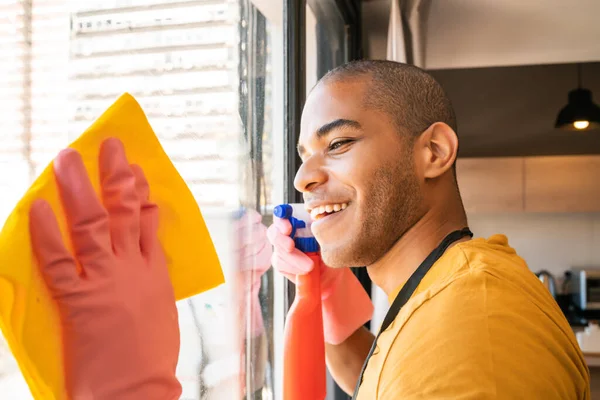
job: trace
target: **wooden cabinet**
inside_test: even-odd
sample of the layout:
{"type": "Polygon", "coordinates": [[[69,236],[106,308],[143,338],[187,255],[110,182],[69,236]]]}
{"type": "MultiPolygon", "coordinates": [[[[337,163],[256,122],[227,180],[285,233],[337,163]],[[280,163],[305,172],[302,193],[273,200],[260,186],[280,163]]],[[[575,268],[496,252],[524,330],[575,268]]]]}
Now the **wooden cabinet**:
{"type": "Polygon", "coordinates": [[[600,156],[553,156],[547,157],[481,158],[458,159],[457,164],[457,178],[467,213],[498,212],[600,212],[600,156]]]}
{"type": "Polygon", "coordinates": [[[562,156],[558,157],[531,157],[525,158],[525,210],[539,212],[591,212],[600,211],[600,156],[562,156]]]}
{"type": "Polygon", "coordinates": [[[524,174],[524,158],[516,158],[483,158],[459,159],[457,163],[457,180],[465,208],[468,213],[481,212],[515,212],[524,211],[524,192],[523,188],[524,174]]]}

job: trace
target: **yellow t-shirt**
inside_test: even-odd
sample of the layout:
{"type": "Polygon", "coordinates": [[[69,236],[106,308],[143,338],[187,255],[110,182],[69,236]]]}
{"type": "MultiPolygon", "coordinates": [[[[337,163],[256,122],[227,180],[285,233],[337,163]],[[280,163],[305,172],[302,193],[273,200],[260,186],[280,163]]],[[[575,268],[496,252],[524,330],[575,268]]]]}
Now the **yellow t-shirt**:
{"type": "MultiPolygon", "coordinates": [[[[524,260],[510,247],[505,235],[495,235],[488,239],[475,239],[452,246],[432,267],[390,326],[379,337],[378,344],[367,366],[357,400],[460,399],[590,399],[589,371],[572,330],[550,293],[528,268],[524,260]]],[[[394,299],[400,288],[389,298],[394,299]]]]}

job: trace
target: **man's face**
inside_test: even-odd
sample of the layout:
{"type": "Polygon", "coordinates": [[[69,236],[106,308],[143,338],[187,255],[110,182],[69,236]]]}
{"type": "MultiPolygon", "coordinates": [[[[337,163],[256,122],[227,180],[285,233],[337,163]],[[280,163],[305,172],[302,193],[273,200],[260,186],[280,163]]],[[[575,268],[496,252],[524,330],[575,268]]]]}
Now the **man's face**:
{"type": "Polygon", "coordinates": [[[298,149],[303,163],[296,176],[295,188],[303,193],[305,202],[313,217],[312,230],[321,247],[321,254],[325,263],[331,267],[368,266],[380,259],[411,226],[420,218],[423,205],[419,182],[416,176],[410,142],[407,137],[399,132],[391,117],[381,111],[366,108],[362,102],[368,80],[364,78],[343,82],[321,83],[310,93],[303,111],[298,149]]]}

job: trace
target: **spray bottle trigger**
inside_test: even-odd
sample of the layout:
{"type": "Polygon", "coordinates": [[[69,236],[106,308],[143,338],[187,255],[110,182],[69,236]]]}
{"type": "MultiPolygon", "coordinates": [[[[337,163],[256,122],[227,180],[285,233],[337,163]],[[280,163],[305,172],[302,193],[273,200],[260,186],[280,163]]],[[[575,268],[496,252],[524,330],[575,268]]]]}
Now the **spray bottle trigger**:
{"type": "Polygon", "coordinates": [[[306,226],[305,222],[301,220],[294,217],[290,217],[289,219],[292,227],[292,231],[291,232],[290,237],[293,238],[295,237],[296,229],[299,228],[301,229],[306,227],[306,226]]]}

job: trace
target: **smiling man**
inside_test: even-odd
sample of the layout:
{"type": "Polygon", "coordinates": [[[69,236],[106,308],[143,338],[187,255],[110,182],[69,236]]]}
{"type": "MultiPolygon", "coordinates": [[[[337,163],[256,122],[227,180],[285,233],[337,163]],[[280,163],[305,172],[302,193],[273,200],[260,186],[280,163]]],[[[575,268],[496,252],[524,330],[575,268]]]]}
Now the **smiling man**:
{"type": "MultiPolygon", "coordinates": [[[[457,129],[453,107],[441,87],[429,74],[415,67],[386,61],[360,61],[341,66],[324,77],[310,93],[303,112],[298,150],[303,162],[294,182],[314,220],[312,230],[320,245],[323,262],[323,306],[328,367],[339,385],[358,399],[589,399],[589,372],[572,331],[553,298],[501,234],[487,239],[472,239],[456,179],[455,164],[458,147],[457,129]],[[365,295],[349,275],[350,266],[366,266],[371,279],[386,292],[392,305],[376,339],[363,325],[369,307],[365,295]]],[[[287,275],[304,273],[315,267],[309,259],[292,247],[289,222],[277,219],[267,235],[275,247],[273,265],[287,275]]]]}
{"type": "MultiPolygon", "coordinates": [[[[294,180],[314,218],[313,231],[320,244],[323,262],[321,286],[327,359],[330,370],[340,386],[360,400],[395,399],[590,399],[589,373],[572,331],[553,298],[501,235],[472,240],[453,170],[458,147],[454,114],[446,95],[432,77],[417,68],[392,62],[362,61],[342,66],[326,75],[309,95],[303,114],[299,150],[303,163],[294,180]],[[374,282],[386,291],[392,304],[376,339],[363,325],[371,317],[372,303],[347,266],[365,266],[374,282]]],[[[175,374],[179,349],[177,310],[165,259],[157,235],[158,207],[149,200],[151,190],[140,168],[128,162],[122,143],[110,138],[101,145],[99,161],[101,196],[97,196],[80,155],[72,149],[62,151],[52,166],[67,218],[73,253],[69,251],[50,205],[37,200],[30,209],[31,242],[48,289],[57,303],[64,336],[63,350],[69,396],[74,399],[119,400],[176,400],[183,392],[175,374]]],[[[274,246],[273,265],[288,276],[305,273],[315,267],[312,260],[294,248],[289,222],[277,219],[266,234],[274,246]]]]}

